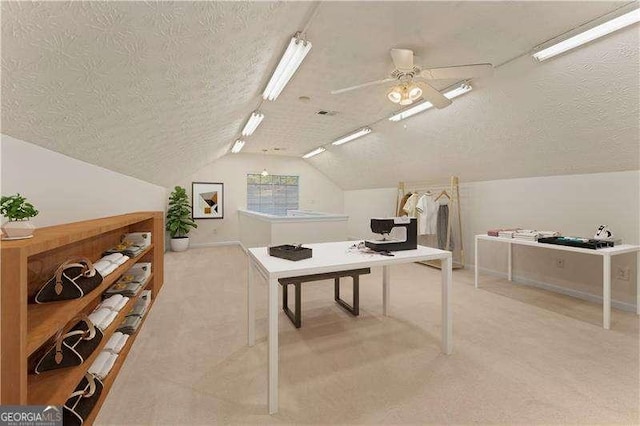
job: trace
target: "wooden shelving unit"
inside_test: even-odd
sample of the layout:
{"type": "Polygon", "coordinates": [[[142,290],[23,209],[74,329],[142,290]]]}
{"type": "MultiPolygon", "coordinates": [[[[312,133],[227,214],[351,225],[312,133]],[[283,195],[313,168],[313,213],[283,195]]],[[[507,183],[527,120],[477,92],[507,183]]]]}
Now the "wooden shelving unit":
{"type": "MultiPolygon", "coordinates": [[[[152,290],[152,303],[149,308],[148,314],[163,284],[164,235],[163,212],[140,212],[117,216],[37,229],[33,239],[1,242],[0,325],[0,403],[19,405],[27,404],[50,405],[62,405],[86,372],[116,329],[137,301],[137,297],[132,297],[113,322],[104,332],[104,336],[97,350],[80,366],[50,371],[39,375],[29,374],[34,364],[44,351],[49,348],[57,331],[79,314],[91,312],[101,301],[103,292],[136,262],[152,262],[152,272],[144,288],[152,290]],[[100,286],[83,298],[40,305],[29,303],[44,282],[51,277],[58,265],[68,258],[81,255],[97,261],[104,251],[118,243],[122,235],[129,232],[152,232],[152,244],[139,255],[128,261],[104,279],[100,286]]],[[[146,318],[146,314],[138,331],[129,338],[116,363],[104,382],[104,389],[99,402],[88,420],[91,424],[117,376],[146,318]]]]}

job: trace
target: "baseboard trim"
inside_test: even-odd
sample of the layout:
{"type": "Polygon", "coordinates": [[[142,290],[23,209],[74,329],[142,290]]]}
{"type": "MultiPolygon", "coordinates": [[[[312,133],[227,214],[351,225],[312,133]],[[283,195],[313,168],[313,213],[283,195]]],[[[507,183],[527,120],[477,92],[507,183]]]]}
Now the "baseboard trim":
{"type": "Polygon", "coordinates": [[[196,243],[192,243],[191,242],[190,247],[194,248],[205,247],[214,247],[225,246],[238,245],[242,246],[241,242],[239,241],[222,241],[220,242],[214,242],[196,243]]]}
{"type": "MultiPolygon", "coordinates": [[[[542,282],[521,276],[515,275],[512,278],[512,283],[517,284],[530,286],[566,295],[591,302],[602,304],[603,298],[600,296],[582,291],[563,287],[556,285],[542,282]]],[[[636,312],[636,308],[635,304],[614,300],[612,300],[611,304],[614,308],[625,311],[636,312]]],[[[479,267],[479,272],[501,278],[508,279],[508,274],[503,272],[481,267],[479,267]]],[[[473,264],[468,264],[467,267],[473,270],[474,266],[473,264]]]]}

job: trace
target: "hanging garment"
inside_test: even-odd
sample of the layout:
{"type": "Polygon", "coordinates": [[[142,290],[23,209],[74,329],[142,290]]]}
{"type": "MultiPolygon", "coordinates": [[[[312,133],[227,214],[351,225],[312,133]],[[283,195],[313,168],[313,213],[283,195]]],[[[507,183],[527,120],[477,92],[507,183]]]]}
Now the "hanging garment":
{"type": "Polygon", "coordinates": [[[453,235],[450,235],[448,247],[447,246],[447,240],[449,217],[449,208],[448,204],[443,204],[439,206],[437,216],[437,232],[438,248],[444,250],[448,250],[453,251],[454,247],[453,239],[453,235]]]}
{"type": "Polygon", "coordinates": [[[410,217],[417,217],[416,207],[418,200],[418,195],[416,194],[411,194],[404,205],[403,208],[404,213],[410,217]]]}
{"type": "Polygon", "coordinates": [[[408,200],[412,194],[410,193],[406,193],[402,198],[398,206],[397,216],[403,216],[403,208],[408,200]]]}
{"type": "Polygon", "coordinates": [[[425,194],[419,198],[416,207],[416,211],[418,215],[418,235],[435,235],[437,231],[437,220],[438,204],[434,201],[430,195],[425,194]]]}

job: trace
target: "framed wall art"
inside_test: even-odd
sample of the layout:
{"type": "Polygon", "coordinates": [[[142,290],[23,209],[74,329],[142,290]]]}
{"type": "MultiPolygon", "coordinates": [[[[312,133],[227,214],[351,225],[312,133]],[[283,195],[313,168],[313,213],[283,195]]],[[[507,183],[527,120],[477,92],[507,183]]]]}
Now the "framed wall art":
{"type": "Polygon", "coordinates": [[[224,206],[223,183],[193,182],[192,185],[192,213],[193,219],[224,219],[224,206]]]}

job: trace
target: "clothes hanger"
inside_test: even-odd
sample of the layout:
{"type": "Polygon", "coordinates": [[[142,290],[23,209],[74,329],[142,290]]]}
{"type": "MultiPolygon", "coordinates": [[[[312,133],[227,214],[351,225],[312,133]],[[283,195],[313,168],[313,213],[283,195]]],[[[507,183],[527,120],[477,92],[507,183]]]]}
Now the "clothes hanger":
{"type": "Polygon", "coordinates": [[[451,196],[445,191],[447,190],[443,190],[434,200],[434,201],[438,201],[442,196],[445,196],[451,200],[451,196]]]}

